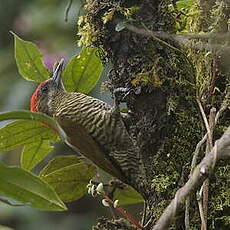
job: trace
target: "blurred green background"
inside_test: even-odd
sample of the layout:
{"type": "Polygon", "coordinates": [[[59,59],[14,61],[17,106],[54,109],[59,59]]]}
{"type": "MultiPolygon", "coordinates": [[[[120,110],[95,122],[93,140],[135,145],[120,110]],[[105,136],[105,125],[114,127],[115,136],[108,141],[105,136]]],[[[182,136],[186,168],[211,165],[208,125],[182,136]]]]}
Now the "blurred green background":
{"type": "MultiPolygon", "coordinates": [[[[0,0],[0,112],[19,109],[29,109],[29,101],[33,90],[36,85],[35,83],[24,80],[18,73],[14,57],[14,44],[13,37],[9,31],[13,31],[23,39],[28,41],[32,41],[38,45],[44,56],[44,61],[48,69],[52,69],[53,63],[63,57],[67,60],[72,56],[79,52],[77,45],[76,28],[76,22],[78,17],[81,12],[81,0],[74,0],[68,16],[68,22],[64,21],[66,7],[70,1],[66,0],[0,0]]],[[[5,225],[17,230],[38,230],[66,229],[85,230],[90,229],[100,216],[111,216],[108,208],[103,207],[100,200],[86,195],[85,197],[68,205],[69,210],[66,212],[46,212],[33,209],[26,207],[12,207],[6,204],[0,203],[0,225],[5,225]]],[[[0,160],[5,162],[9,165],[18,165],[19,155],[21,148],[0,155],[0,160]]],[[[92,93],[92,94],[110,103],[112,102],[107,93],[101,94],[100,91],[101,79],[92,93]]],[[[63,144],[55,146],[55,151],[49,155],[49,159],[59,153],[71,154],[71,150],[63,144]]],[[[136,215],[141,205],[129,208],[132,214],[136,215]]],[[[1,128],[5,123],[0,123],[1,128]]]]}

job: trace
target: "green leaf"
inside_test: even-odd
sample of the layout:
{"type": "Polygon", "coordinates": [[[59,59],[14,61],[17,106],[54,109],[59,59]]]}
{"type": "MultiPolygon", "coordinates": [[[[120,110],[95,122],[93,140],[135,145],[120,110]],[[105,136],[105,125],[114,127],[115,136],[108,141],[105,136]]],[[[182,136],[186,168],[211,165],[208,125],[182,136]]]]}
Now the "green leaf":
{"type": "Polygon", "coordinates": [[[84,93],[86,94],[90,92],[95,85],[99,78],[103,70],[103,67],[100,60],[96,55],[96,49],[94,48],[83,48],[81,52],[78,56],[74,56],[66,66],[65,70],[63,74],[63,80],[65,87],[67,91],[84,93]]]}
{"type": "Polygon", "coordinates": [[[21,155],[21,167],[26,170],[30,170],[34,168],[38,163],[42,161],[47,154],[52,151],[54,147],[50,145],[50,141],[40,139],[38,142],[35,142],[25,145],[21,155]]]}
{"type": "MultiPolygon", "coordinates": [[[[0,121],[15,119],[20,119],[37,121],[41,122],[47,126],[42,125],[44,129],[46,126],[46,130],[48,130],[48,127],[52,129],[61,137],[64,142],[66,139],[67,138],[65,133],[55,120],[48,116],[44,114],[40,113],[36,113],[24,110],[20,110],[16,111],[13,111],[0,113],[0,121]]],[[[0,140],[0,147],[1,145],[1,138],[0,140]]]]}
{"type": "Polygon", "coordinates": [[[60,197],[64,202],[68,202],[79,199],[81,197],[86,193],[86,187],[90,179],[95,175],[96,171],[95,166],[84,163],[83,162],[79,163],[79,160],[77,156],[59,156],[50,161],[48,165],[40,172],[40,177],[51,185],[55,190],[60,197]]]}
{"type": "Polygon", "coordinates": [[[62,211],[67,209],[64,203],[63,203],[50,185],[43,181],[38,177],[22,169],[15,167],[7,167],[0,162],[0,194],[8,197],[23,203],[26,205],[43,210],[62,211]]]}
{"type": "Polygon", "coordinates": [[[8,151],[16,148],[16,147],[36,142],[40,142],[43,140],[52,140],[56,141],[57,140],[57,136],[55,132],[40,123],[35,121],[18,120],[11,123],[0,129],[0,151],[8,151]]]}
{"type": "Polygon", "coordinates": [[[48,79],[50,75],[48,71],[45,67],[42,61],[42,55],[36,45],[31,42],[25,41],[18,37],[15,33],[11,32],[13,34],[15,43],[15,57],[19,72],[21,76],[28,80],[36,81],[37,82],[41,82],[48,79]]]}
{"type": "Polygon", "coordinates": [[[69,155],[67,156],[58,156],[52,159],[40,172],[40,177],[44,177],[49,174],[55,171],[73,164],[76,164],[81,163],[78,156],[74,155],[69,155]]]}
{"type": "Polygon", "coordinates": [[[143,197],[135,190],[133,188],[129,187],[126,189],[117,189],[115,192],[114,196],[114,200],[119,200],[119,205],[127,205],[141,203],[144,201],[143,197]]]}
{"type": "Polygon", "coordinates": [[[13,230],[13,229],[7,226],[0,225],[0,230],[13,230]]]}

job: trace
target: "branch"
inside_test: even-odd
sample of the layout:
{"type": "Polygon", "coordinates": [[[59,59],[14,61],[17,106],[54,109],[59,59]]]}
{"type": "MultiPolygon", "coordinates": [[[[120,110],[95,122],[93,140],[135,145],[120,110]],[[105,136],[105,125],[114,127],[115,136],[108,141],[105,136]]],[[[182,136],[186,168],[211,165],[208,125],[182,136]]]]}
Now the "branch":
{"type": "MultiPolygon", "coordinates": [[[[212,125],[212,130],[214,130],[215,126],[217,123],[223,112],[227,109],[228,109],[230,102],[230,88],[229,86],[226,90],[226,94],[224,99],[218,112],[217,112],[212,125]]],[[[191,164],[191,168],[189,176],[189,178],[191,177],[195,167],[197,165],[197,161],[199,154],[200,150],[202,146],[206,141],[208,137],[208,133],[206,133],[203,137],[198,143],[192,155],[193,155],[192,163],[191,164]]],[[[186,200],[185,209],[185,229],[188,230],[190,229],[189,216],[190,199],[189,195],[186,200]]],[[[210,150],[205,153],[207,153],[211,151],[211,149],[210,150]]],[[[212,144],[211,148],[214,146],[212,144]]]]}
{"type": "Polygon", "coordinates": [[[205,217],[204,212],[203,206],[202,203],[202,199],[203,187],[203,185],[198,193],[197,191],[197,198],[199,210],[201,221],[201,230],[207,230],[206,225],[205,217]]]}
{"type": "Polygon", "coordinates": [[[221,38],[222,41],[229,41],[230,39],[230,33],[215,33],[195,34],[172,34],[162,31],[152,31],[147,29],[139,28],[130,24],[126,24],[126,28],[131,31],[146,37],[155,37],[165,39],[173,39],[178,42],[178,43],[197,50],[203,50],[203,49],[211,51],[215,49],[217,49],[224,48],[226,52],[226,49],[230,50],[230,46],[225,45],[225,46],[217,44],[209,44],[206,42],[198,42],[194,43],[193,41],[190,41],[190,39],[202,39],[206,40],[209,39],[213,39],[218,42],[221,38]]]}
{"type": "Polygon", "coordinates": [[[197,99],[198,106],[199,106],[202,117],[207,131],[208,141],[210,146],[212,145],[212,141],[211,132],[207,118],[202,105],[200,101],[200,100],[197,99]]]}
{"type": "MultiPolygon", "coordinates": [[[[209,190],[209,179],[207,179],[203,184],[201,190],[202,188],[203,196],[203,203],[202,201],[203,207],[204,217],[205,221],[202,227],[201,228],[202,230],[207,229],[208,212],[208,208],[209,190]]],[[[209,128],[211,133],[210,134],[210,138],[209,142],[206,143],[206,155],[212,150],[213,146],[213,135],[215,124],[216,110],[214,107],[210,110],[209,119],[209,128]]]]}
{"type": "MultiPolygon", "coordinates": [[[[215,126],[217,123],[223,112],[229,107],[230,103],[230,87],[228,88],[227,88],[225,97],[222,104],[221,103],[221,108],[219,110],[216,114],[215,120],[213,126],[213,130],[215,127],[215,126]]],[[[198,154],[199,154],[201,146],[206,142],[208,135],[208,133],[206,133],[203,137],[198,143],[195,149],[195,150],[192,155],[193,155],[193,157],[191,165],[191,169],[189,177],[190,178],[195,167],[197,163],[198,154]]]]}
{"type": "Polygon", "coordinates": [[[220,139],[216,141],[215,145],[211,152],[204,157],[200,164],[198,164],[190,178],[184,186],[177,191],[174,198],[165,210],[155,225],[152,230],[164,230],[168,228],[173,221],[174,217],[175,217],[179,210],[183,208],[186,199],[191,193],[199,188],[205,180],[213,171],[215,167],[217,161],[221,159],[230,159],[230,126],[226,131],[220,139]]]}

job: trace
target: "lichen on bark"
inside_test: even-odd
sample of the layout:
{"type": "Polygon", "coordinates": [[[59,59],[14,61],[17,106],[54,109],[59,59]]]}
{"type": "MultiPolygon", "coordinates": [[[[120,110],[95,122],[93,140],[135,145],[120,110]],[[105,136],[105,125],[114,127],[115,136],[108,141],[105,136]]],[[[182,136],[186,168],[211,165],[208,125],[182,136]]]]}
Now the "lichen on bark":
{"type": "MultiPolygon", "coordinates": [[[[212,2],[206,10],[202,9],[202,0],[188,9],[188,16],[183,19],[183,28],[178,29],[178,12],[171,6],[175,3],[168,0],[147,1],[129,0],[87,0],[85,7],[86,12],[80,19],[78,32],[80,37],[80,44],[86,46],[94,46],[99,48],[102,60],[113,67],[108,75],[110,92],[120,87],[128,88],[130,93],[124,98],[131,117],[130,134],[140,148],[140,152],[147,174],[147,179],[149,184],[147,217],[153,216],[152,221],[149,227],[153,225],[173,197],[177,189],[185,183],[188,178],[193,151],[205,130],[196,101],[197,98],[202,102],[206,112],[213,106],[219,109],[225,95],[224,93],[230,80],[228,67],[222,68],[221,63],[225,61],[224,55],[212,51],[198,50],[182,46],[172,39],[164,39],[137,34],[129,30],[124,26],[128,23],[140,28],[155,31],[165,31],[169,33],[184,32],[193,33],[218,31],[226,32],[226,26],[229,22],[229,5],[223,1],[212,2]]],[[[211,187],[210,214],[209,218],[210,224],[216,221],[224,226],[229,226],[229,219],[226,215],[226,210],[230,209],[229,202],[224,201],[221,206],[216,203],[216,199],[222,201],[224,196],[229,196],[229,189],[223,181],[229,176],[229,166],[224,165],[217,170],[217,176],[212,177],[211,187]]],[[[215,133],[216,137],[220,136],[222,132],[229,124],[229,113],[225,112],[215,133]]],[[[191,219],[192,227],[196,227],[200,223],[195,197],[191,208],[192,212],[191,219]]],[[[180,229],[184,225],[182,212],[177,221],[176,229],[180,229]]]]}

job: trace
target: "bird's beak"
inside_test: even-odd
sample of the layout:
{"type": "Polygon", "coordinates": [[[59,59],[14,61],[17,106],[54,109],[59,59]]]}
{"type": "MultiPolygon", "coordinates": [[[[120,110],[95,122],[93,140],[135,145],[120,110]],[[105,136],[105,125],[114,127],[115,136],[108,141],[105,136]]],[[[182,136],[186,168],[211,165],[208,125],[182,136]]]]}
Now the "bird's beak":
{"type": "Polygon", "coordinates": [[[62,73],[64,69],[64,59],[61,59],[55,66],[53,73],[53,75],[51,79],[58,85],[56,86],[60,86],[62,85],[62,81],[61,79],[62,73]]]}

